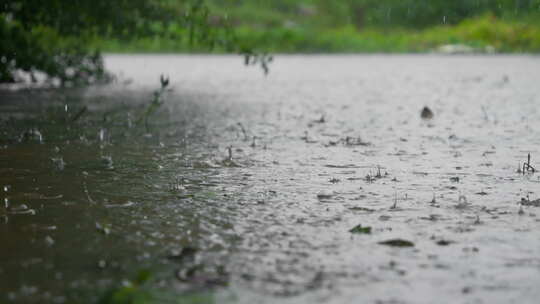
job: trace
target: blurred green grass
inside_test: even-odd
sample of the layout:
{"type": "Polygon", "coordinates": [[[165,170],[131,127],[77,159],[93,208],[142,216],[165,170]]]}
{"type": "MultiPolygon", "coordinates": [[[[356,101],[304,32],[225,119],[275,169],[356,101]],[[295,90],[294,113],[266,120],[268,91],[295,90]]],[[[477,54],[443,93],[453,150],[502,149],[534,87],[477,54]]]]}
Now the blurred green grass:
{"type": "MultiPolygon", "coordinates": [[[[486,47],[497,52],[510,53],[518,52],[533,53],[540,53],[540,24],[516,20],[505,20],[490,14],[466,19],[455,25],[439,25],[417,29],[404,27],[378,27],[372,26],[361,29],[349,24],[332,27],[320,27],[304,26],[288,27],[280,26],[258,29],[248,25],[238,25],[235,29],[240,41],[247,46],[260,50],[277,53],[409,53],[430,52],[443,45],[466,45],[478,51],[486,50],[486,47]]],[[[193,53],[204,52],[203,48],[191,45],[181,37],[186,35],[178,28],[172,28],[170,35],[126,41],[110,40],[99,40],[95,42],[104,52],[123,53],[141,52],[156,53],[193,53]]],[[[225,51],[217,48],[216,52],[221,53],[225,51]]]]}
{"type": "MultiPolygon", "coordinates": [[[[338,1],[316,0],[205,0],[211,11],[210,21],[217,25],[228,24],[232,26],[245,49],[254,49],[260,52],[287,53],[372,53],[377,52],[394,53],[429,52],[443,45],[454,44],[464,45],[479,51],[487,49],[499,52],[522,52],[535,53],[540,52],[540,0],[342,0],[338,1]]],[[[187,30],[173,24],[168,26],[164,35],[148,38],[123,41],[102,39],[95,41],[105,52],[149,52],[153,53],[190,52],[209,52],[205,48],[188,44],[187,30]]],[[[181,0],[166,0],[174,6],[182,12],[181,0]]],[[[214,52],[226,52],[217,47],[214,52]]],[[[158,23],[155,28],[163,28],[158,23]]]]}

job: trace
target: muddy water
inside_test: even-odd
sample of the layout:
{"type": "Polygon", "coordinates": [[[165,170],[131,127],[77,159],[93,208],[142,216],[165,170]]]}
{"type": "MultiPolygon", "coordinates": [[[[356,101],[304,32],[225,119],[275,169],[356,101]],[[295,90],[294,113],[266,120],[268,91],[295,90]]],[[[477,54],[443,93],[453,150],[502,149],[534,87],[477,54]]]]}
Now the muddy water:
{"type": "Polygon", "coordinates": [[[540,168],[540,58],[529,56],[447,57],[425,56],[279,56],[267,78],[259,70],[243,68],[239,57],[181,56],[107,56],[107,66],[120,76],[115,85],[85,89],[0,91],[0,303],[85,303],[95,301],[106,289],[131,279],[143,268],[152,271],[151,288],[182,296],[188,293],[205,293],[218,302],[263,303],[535,303],[540,295],[540,208],[534,204],[540,197],[540,173],[517,172],[530,153],[532,166],[540,168]],[[172,88],[163,95],[165,104],[148,118],[148,127],[141,120],[162,73],[170,76],[172,88]],[[419,116],[424,105],[432,110],[434,118],[426,120],[419,116]],[[355,226],[371,227],[370,233],[349,233],[355,226]],[[406,247],[383,245],[380,241],[405,240],[393,245],[415,245],[406,247]]]}

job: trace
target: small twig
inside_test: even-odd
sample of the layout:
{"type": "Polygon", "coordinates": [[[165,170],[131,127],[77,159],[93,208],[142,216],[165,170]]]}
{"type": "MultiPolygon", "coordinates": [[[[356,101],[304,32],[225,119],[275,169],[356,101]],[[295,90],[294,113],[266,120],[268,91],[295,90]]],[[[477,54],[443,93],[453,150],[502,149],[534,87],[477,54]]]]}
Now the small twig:
{"type": "Polygon", "coordinates": [[[534,174],[536,170],[530,163],[531,163],[531,156],[529,152],[528,154],[527,163],[523,163],[523,166],[522,173],[525,174],[525,172],[532,172],[534,174]]]}
{"type": "Polygon", "coordinates": [[[395,193],[394,203],[393,206],[390,207],[390,209],[396,209],[397,207],[398,199],[397,194],[397,190],[395,193]]]}
{"type": "Polygon", "coordinates": [[[85,181],[83,181],[83,183],[84,191],[86,195],[88,200],[91,204],[95,204],[95,201],[91,198],[85,181]]]}
{"type": "Polygon", "coordinates": [[[486,108],[483,106],[481,106],[481,110],[482,110],[484,116],[484,120],[487,122],[489,122],[489,117],[487,113],[486,108]]]}
{"type": "Polygon", "coordinates": [[[436,203],[436,197],[435,192],[433,192],[433,196],[431,201],[430,204],[435,205],[436,203]]]}
{"type": "Polygon", "coordinates": [[[87,109],[87,108],[85,105],[80,111],[75,114],[71,120],[71,123],[74,123],[75,122],[86,113],[87,109]]]}
{"type": "Polygon", "coordinates": [[[244,137],[244,141],[248,141],[249,139],[248,134],[247,136],[247,132],[242,123],[238,122],[237,124],[240,128],[242,132],[244,137]]]}
{"type": "Polygon", "coordinates": [[[164,103],[163,99],[163,95],[165,92],[169,84],[169,77],[165,77],[162,73],[160,76],[160,88],[153,92],[153,99],[147,107],[143,115],[139,118],[138,123],[144,121],[145,127],[148,132],[149,130],[149,122],[148,120],[149,116],[156,112],[159,107],[164,103]]]}
{"type": "Polygon", "coordinates": [[[228,160],[231,161],[232,161],[233,156],[232,153],[232,146],[228,146],[227,148],[228,152],[228,160]]]}
{"type": "Polygon", "coordinates": [[[244,59],[244,63],[246,66],[259,64],[263,71],[265,76],[267,76],[269,72],[269,65],[273,60],[273,56],[270,55],[265,53],[255,53],[250,50],[248,50],[243,52],[244,59]]]}

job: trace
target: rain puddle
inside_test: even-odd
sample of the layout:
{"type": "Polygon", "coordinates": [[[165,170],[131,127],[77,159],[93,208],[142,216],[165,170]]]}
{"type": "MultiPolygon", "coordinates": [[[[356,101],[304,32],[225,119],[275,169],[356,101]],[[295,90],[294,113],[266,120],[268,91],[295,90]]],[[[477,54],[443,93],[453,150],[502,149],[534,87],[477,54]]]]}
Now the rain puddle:
{"type": "Polygon", "coordinates": [[[0,303],[93,303],[111,289],[132,284],[157,296],[158,302],[311,303],[533,303],[540,295],[540,175],[535,169],[540,168],[540,59],[533,56],[456,56],[279,56],[267,78],[258,70],[244,68],[237,56],[107,56],[107,66],[120,77],[114,85],[81,89],[0,90],[0,303]],[[171,83],[160,92],[159,76],[167,74],[171,83]]]}

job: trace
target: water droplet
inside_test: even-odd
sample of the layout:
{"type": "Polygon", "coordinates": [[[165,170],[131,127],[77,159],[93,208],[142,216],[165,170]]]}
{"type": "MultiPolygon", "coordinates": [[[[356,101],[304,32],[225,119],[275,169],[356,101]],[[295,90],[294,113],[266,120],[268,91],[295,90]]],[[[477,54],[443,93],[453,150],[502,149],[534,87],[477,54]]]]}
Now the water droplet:
{"type": "Polygon", "coordinates": [[[101,157],[101,161],[108,169],[112,169],[113,167],[113,161],[111,156],[103,156],[101,157]]]}
{"type": "Polygon", "coordinates": [[[20,139],[22,141],[36,141],[40,143],[44,142],[43,141],[43,137],[40,131],[39,130],[34,128],[35,129],[31,129],[27,130],[21,134],[20,139]]]}
{"type": "Polygon", "coordinates": [[[99,260],[98,263],[98,268],[102,269],[106,268],[107,264],[108,263],[104,260],[99,260]]]}
{"type": "Polygon", "coordinates": [[[55,245],[54,244],[55,242],[53,238],[49,236],[46,236],[45,239],[45,243],[49,246],[55,245]]]}
{"type": "Polygon", "coordinates": [[[128,112],[127,115],[127,126],[128,128],[132,128],[133,127],[132,116],[131,118],[131,113],[128,112]]]}
{"type": "Polygon", "coordinates": [[[65,166],[65,163],[62,157],[57,157],[59,158],[51,158],[52,161],[55,169],[60,171],[64,170],[65,166]]]}
{"type": "Polygon", "coordinates": [[[100,142],[104,142],[105,141],[106,131],[105,129],[100,129],[98,136],[100,141],[100,142]]]}

